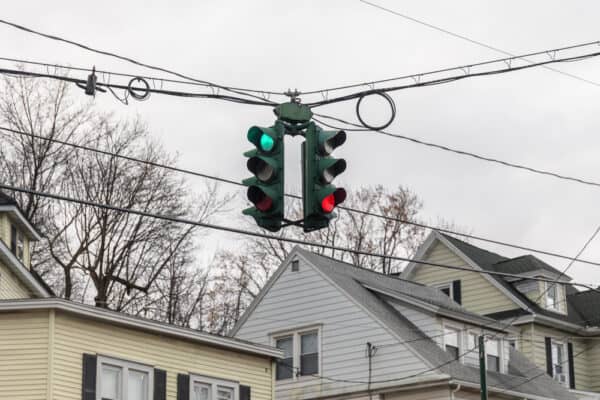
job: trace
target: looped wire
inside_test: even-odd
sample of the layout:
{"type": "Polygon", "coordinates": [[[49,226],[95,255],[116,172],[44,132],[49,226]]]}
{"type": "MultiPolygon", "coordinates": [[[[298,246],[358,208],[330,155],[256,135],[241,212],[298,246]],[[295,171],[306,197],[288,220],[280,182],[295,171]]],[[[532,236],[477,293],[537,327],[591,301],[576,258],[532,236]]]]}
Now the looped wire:
{"type": "Polygon", "coordinates": [[[127,88],[127,92],[134,98],[139,101],[147,100],[150,95],[150,87],[148,82],[144,78],[138,77],[133,77],[129,82],[127,88]],[[133,85],[136,82],[141,82],[144,88],[134,88],[133,85]]]}
{"type": "Polygon", "coordinates": [[[362,94],[358,99],[356,106],[356,114],[358,119],[362,125],[370,130],[375,131],[379,131],[384,129],[388,127],[394,120],[396,116],[396,106],[394,101],[388,93],[381,91],[377,91],[375,92],[366,94],[362,94]],[[362,101],[365,97],[371,96],[376,95],[383,97],[387,101],[390,106],[391,110],[391,115],[389,120],[383,124],[379,125],[370,125],[366,123],[363,119],[361,115],[360,108],[362,101]]]}

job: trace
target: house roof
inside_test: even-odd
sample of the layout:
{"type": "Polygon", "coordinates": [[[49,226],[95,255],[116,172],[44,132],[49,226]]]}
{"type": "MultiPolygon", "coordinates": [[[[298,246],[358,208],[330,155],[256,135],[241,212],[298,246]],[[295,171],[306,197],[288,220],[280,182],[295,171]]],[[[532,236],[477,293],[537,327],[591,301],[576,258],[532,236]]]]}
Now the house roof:
{"type": "Polygon", "coordinates": [[[11,197],[0,191],[0,205],[17,205],[17,203],[14,198],[11,197]]]}
{"type": "Polygon", "coordinates": [[[48,286],[39,275],[32,270],[28,269],[10,250],[6,244],[0,239],[0,260],[31,292],[31,293],[37,297],[48,297],[53,296],[52,290],[48,286]]]}
{"type": "MultiPolygon", "coordinates": [[[[517,274],[524,274],[536,271],[543,271],[557,276],[563,274],[559,270],[532,255],[526,255],[514,258],[508,258],[475,246],[451,236],[445,234],[437,233],[449,241],[474,262],[482,268],[489,271],[517,274]]],[[[491,276],[512,294],[526,304],[531,312],[554,319],[584,327],[587,319],[595,319],[594,325],[600,325],[599,317],[590,314],[586,316],[581,307],[589,303],[598,310],[600,306],[600,293],[589,297],[586,301],[573,301],[574,295],[579,293],[572,285],[566,284],[567,292],[567,314],[554,312],[541,307],[523,294],[501,276],[493,275],[491,276]]],[[[503,319],[523,315],[521,308],[500,313],[489,314],[488,316],[497,319],[503,319]]],[[[571,279],[566,275],[562,275],[566,278],[571,279]]]]}
{"type": "Polygon", "coordinates": [[[173,325],[113,311],[56,298],[47,298],[45,299],[34,299],[0,300],[0,314],[4,312],[49,309],[56,309],[83,317],[130,328],[137,329],[161,335],[173,337],[232,350],[276,358],[281,358],[283,355],[280,349],[239,339],[212,334],[193,329],[178,327],[173,325]]]}
{"type": "Polygon", "coordinates": [[[28,219],[14,198],[0,191],[0,211],[8,212],[12,213],[14,220],[20,227],[26,236],[31,240],[40,240],[41,236],[32,223],[28,219]]]}
{"type": "MultiPolygon", "coordinates": [[[[386,293],[404,295],[449,310],[461,313],[466,317],[471,317],[470,313],[436,289],[405,280],[364,269],[327,257],[315,254],[297,247],[294,251],[298,253],[338,286],[344,292],[407,343],[433,366],[437,366],[440,371],[451,376],[453,380],[479,384],[479,369],[466,365],[454,360],[431,339],[391,305],[385,294],[373,289],[385,289],[386,293]]],[[[510,390],[516,385],[520,385],[513,391],[546,398],[575,399],[572,395],[538,368],[529,363],[525,357],[512,351],[509,368],[510,375],[490,372],[488,376],[488,386],[502,390],[510,390]]]]}

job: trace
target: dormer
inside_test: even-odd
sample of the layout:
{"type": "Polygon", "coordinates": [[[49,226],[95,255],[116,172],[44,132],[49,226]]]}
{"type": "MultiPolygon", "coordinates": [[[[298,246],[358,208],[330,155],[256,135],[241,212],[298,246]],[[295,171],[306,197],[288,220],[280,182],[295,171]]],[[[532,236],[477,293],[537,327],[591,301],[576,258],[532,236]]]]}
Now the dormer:
{"type": "Polygon", "coordinates": [[[510,259],[508,259],[495,265],[497,271],[515,274],[519,274],[520,278],[514,277],[504,279],[512,284],[515,289],[546,310],[563,314],[567,314],[568,310],[566,296],[566,286],[571,278],[545,263],[534,256],[528,255],[510,259]],[[535,278],[539,280],[532,280],[527,278],[535,278]],[[548,279],[550,282],[543,281],[548,279]]]}
{"type": "Polygon", "coordinates": [[[40,239],[40,235],[22,213],[14,199],[0,192],[0,239],[5,247],[25,266],[29,269],[31,266],[31,258],[30,245],[32,241],[36,241],[40,239]]]}

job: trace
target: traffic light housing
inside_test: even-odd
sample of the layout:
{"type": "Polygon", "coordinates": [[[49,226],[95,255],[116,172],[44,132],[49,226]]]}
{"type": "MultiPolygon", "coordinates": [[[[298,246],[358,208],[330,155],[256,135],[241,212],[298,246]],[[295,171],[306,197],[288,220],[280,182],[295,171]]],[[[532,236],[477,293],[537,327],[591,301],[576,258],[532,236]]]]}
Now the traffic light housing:
{"type": "Polygon", "coordinates": [[[249,151],[243,154],[248,157],[247,168],[254,176],[243,181],[244,185],[248,186],[247,193],[247,199],[255,205],[242,211],[244,215],[252,216],[260,227],[275,232],[281,229],[282,221],[284,217],[284,137],[285,129],[281,122],[277,121],[274,126],[266,128],[254,126],[249,129],[247,135],[248,140],[255,145],[255,149],[249,151]]]}
{"type": "Polygon", "coordinates": [[[338,188],[331,184],[335,177],[344,172],[346,168],[346,160],[331,157],[333,150],[343,144],[346,140],[346,133],[342,131],[324,131],[312,122],[306,128],[305,141],[302,146],[304,232],[309,232],[327,227],[330,220],[336,216],[334,212],[335,207],[346,199],[346,191],[342,188],[338,188]]]}

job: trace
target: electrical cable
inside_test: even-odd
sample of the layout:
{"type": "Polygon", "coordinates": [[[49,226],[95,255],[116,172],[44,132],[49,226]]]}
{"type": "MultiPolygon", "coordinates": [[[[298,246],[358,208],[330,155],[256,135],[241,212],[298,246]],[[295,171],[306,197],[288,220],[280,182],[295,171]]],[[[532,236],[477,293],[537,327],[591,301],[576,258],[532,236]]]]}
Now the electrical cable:
{"type": "MultiPolygon", "coordinates": [[[[374,131],[369,131],[403,140],[452,153],[477,159],[483,161],[498,164],[503,166],[522,170],[559,179],[596,187],[600,187],[600,182],[593,181],[581,178],[566,175],[547,170],[544,170],[495,158],[447,146],[426,141],[405,135],[397,134],[382,130],[374,131]]],[[[318,117],[331,119],[348,125],[362,128],[358,131],[365,131],[360,125],[336,117],[315,113],[314,115],[318,117]]],[[[327,125],[334,129],[340,129],[351,132],[354,130],[331,125],[327,125]]],[[[322,123],[321,121],[317,120],[318,122],[322,123]]]]}
{"type": "MultiPolygon", "coordinates": [[[[494,275],[507,277],[508,276],[522,278],[524,277],[514,274],[510,274],[485,271],[475,271],[471,269],[441,264],[420,260],[411,260],[401,257],[380,255],[366,252],[349,249],[318,243],[305,241],[292,238],[281,237],[243,230],[237,228],[221,226],[182,218],[161,215],[84,200],[71,198],[66,196],[59,195],[42,192],[10,185],[0,184],[0,188],[7,190],[20,192],[38,196],[90,206],[107,210],[128,213],[136,215],[202,227],[210,229],[214,229],[233,233],[289,242],[311,246],[327,248],[340,251],[353,252],[359,254],[398,259],[404,261],[411,261],[417,263],[451,269],[465,270],[476,273],[494,275]]],[[[420,376],[428,372],[434,371],[445,365],[457,361],[453,359],[446,362],[411,375],[393,379],[372,381],[371,383],[377,383],[396,382],[420,376]]],[[[362,381],[329,378],[319,376],[320,378],[337,382],[356,383],[367,383],[362,381]]],[[[587,285],[576,283],[569,283],[573,286],[582,286],[600,293],[600,291],[587,285]]],[[[541,278],[524,278],[528,280],[552,282],[552,280],[541,278]]],[[[466,352],[459,357],[466,355],[466,352]]]]}
{"type": "MultiPolygon", "coordinates": [[[[512,53],[499,48],[454,32],[448,30],[443,28],[396,11],[392,10],[371,2],[364,0],[358,0],[363,3],[403,18],[457,38],[496,52],[509,56],[512,58],[518,58],[531,63],[532,61],[527,59],[527,57],[541,54],[539,53],[534,53],[526,55],[518,56],[512,53]]],[[[546,66],[544,68],[556,73],[596,86],[600,86],[600,83],[563,71],[546,66]]],[[[586,44],[576,46],[571,46],[556,50],[558,51],[585,46],[586,44]]]]}
{"type": "MultiPolygon", "coordinates": [[[[50,193],[38,191],[21,187],[0,183],[0,189],[19,192],[66,202],[74,203],[117,212],[125,213],[199,227],[233,233],[246,236],[250,236],[308,246],[318,247],[331,250],[406,262],[411,262],[419,264],[480,274],[504,277],[516,278],[526,280],[555,283],[555,281],[551,279],[540,277],[524,277],[518,274],[514,274],[494,271],[482,270],[473,270],[472,268],[456,266],[404,257],[383,254],[354,249],[282,236],[278,236],[231,227],[196,221],[184,218],[158,214],[112,205],[50,193]]],[[[600,290],[587,284],[575,282],[569,282],[571,286],[582,287],[600,293],[600,290]]]]}
{"type": "MultiPolygon", "coordinates": [[[[92,147],[77,144],[53,138],[50,138],[6,127],[0,126],[0,131],[10,132],[19,135],[68,146],[77,149],[104,155],[163,169],[171,170],[175,172],[212,180],[241,187],[247,187],[238,181],[207,174],[162,163],[154,162],[111,152],[92,147]]],[[[572,257],[557,253],[525,246],[496,240],[470,234],[462,233],[448,229],[417,222],[405,219],[388,216],[347,206],[338,206],[338,208],[348,212],[366,215],[391,221],[410,225],[425,229],[435,230],[442,233],[454,235],[498,245],[536,253],[568,260],[573,260],[578,262],[596,266],[600,266],[600,262],[582,259],[573,259],[572,257]]],[[[298,195],[286,193],[284,196],[298,200],[303,198],[298,195]]]]}
{"type": "MultiPolygon", "coordinates": [[[[138,86],[115,84],[101,82],[97,82],[97,86],[110,89],[114,88],[124,90],[130,94],[134,91],[153,93],[157,93],[171,96],[195,98],[205,98],[216,99],[251,105],[256,105],[272,107],[274,104],[263,101],[241,98],[233,96],[210,93],[201,93],[185,92],[170,90],[151,88],[144,86],[138,86]]],[[[20,70],[8,69],[0,68],[0,74],[5,74],[9,76],[23,76],[33,78],[46,78],[58,80],[76,84],[85,84],[87,80],[78,79],[60,75],[39,73],[20,70]]]]}
{"type": "MultiPolygon", "coordinates": [[[[400,85],[381,88],[374,88],[357,92],[350,94],[332,98],[324,99],[320,101],[305,104],[312,108],[361,98],[367,95],[385,92],[386,93],[402,90],[420,87],[425,87],[444,84],[469,78],[493,75],[502,74],[523,70],[556,63],[571,62],[578,61],[600,56],[600,52],[593,52],[582,55],[562,58],[553,58],[549,60],[520,66],[508,66],[504,68],[494,70],[479,72],[467,73],[426,81],[420,81],[410,84],[400,85]]],[[[471,66],[465,66],[464,69],[469,69],[471,66]]]]}
{"type": "MultiPolygon", "coordinates": [[[[166,73],[188,80],[224,90],[240,95],[252,97],[264,101],[264,97],[258,96],[251,93],[266,93],[266,91],[250,89],[229,87],[202,80],[164,68],[144,63],[129,57],[123,56],[110,52],[93,48],[84,44],[70,40],[57,36],[44,33],[6,20],[0,19],[0,23],[4,24],[29,33],[49,39],[66,43],[83,49],[92,52],[111,57],[150,69],[166,73]]],[[[273,105],[277,103],[266,100],[273,105]]],[[[279,94],[284,95],[280,93],[271,92],[274,94],[279,94]]]]}

